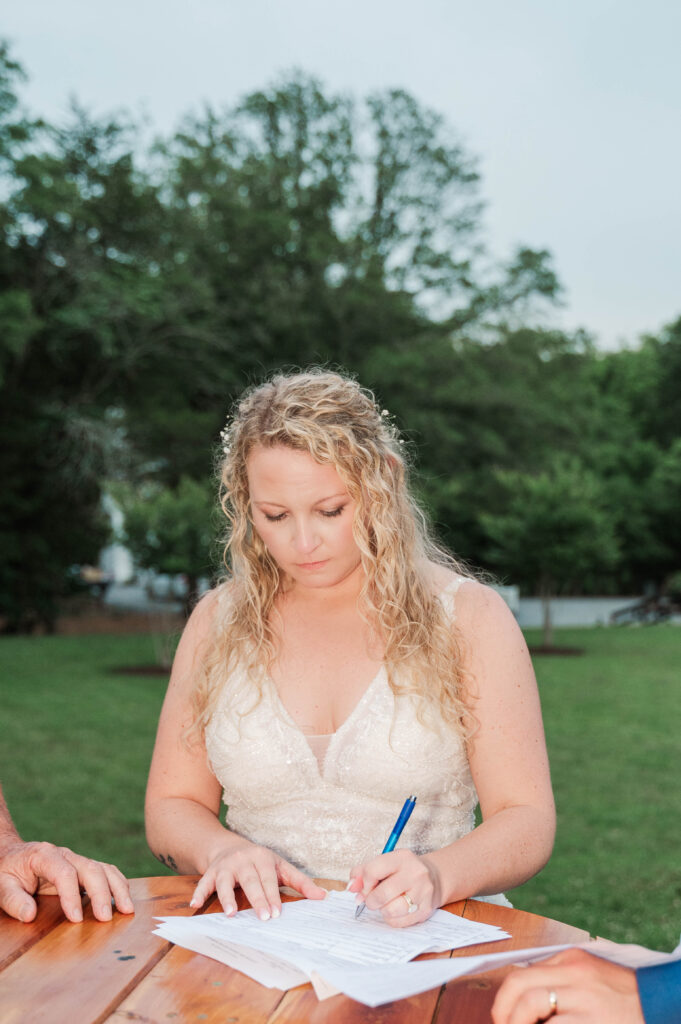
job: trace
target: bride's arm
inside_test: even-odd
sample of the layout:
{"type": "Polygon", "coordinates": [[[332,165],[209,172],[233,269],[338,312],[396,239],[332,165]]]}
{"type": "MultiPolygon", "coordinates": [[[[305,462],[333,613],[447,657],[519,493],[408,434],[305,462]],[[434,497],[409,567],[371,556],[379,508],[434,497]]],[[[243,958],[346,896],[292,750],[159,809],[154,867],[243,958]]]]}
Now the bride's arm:
{"type": "Polygon", "coordinates": [[[299,871],[267,849],[256,845],[226,828],[219,821],[221,786],[210,769],[204,740],[197,738],[187,746],[183,736],[193,717],[191,697],[200,657],[208,636],[217,598],[213,591],[199,603],[189,619],[176,653],[168,689],[161,713],[146,793],[145,810],[147,839],[154,856],[179,873],[202,874],[191,904],[200,906],[211,893],[216,890],[226,913],[236,911],[235,886],[241,885],[251,904],[262,917],[276,916],[280,907],[278,884],[282,881],[315,899],[325,894],[299,871]]]}
{"type": "Polygon", "coordinates": [[[492,589],[470,581],[462,586],[457,597],[457,623],[467,646],[467,662],[474,698],[471,706],[479,727],[469,742],[469,761],[480,804],[482,823],[471,833],[448,848],[432,855],[442,878],[444,899],[451,900],[467,895],[486,895],[517,886],[537,873],[550,858],[555,832],[555,812],[539,698],[532,664],[522,632],[503,599],[492,589]]]}
{"type": "Polygon", "coordinates": [[[399,924],[422,920],[434,907],[469,896],[492,894],[521,884],[539,871],[551,855],[555,830],[555,814],[539,699],[532,665],[522,633],[502,598],[491,589],[475,582],[467,582],[459,589],[456,602],[456,624],[464,642],[467,671],[474,697],[470,704],[479,726],[468,744],[470,767],[479,798],[483,822],[473,831],[451,845],[418,858],[404,850],[374,860],[357,872],[364,877],[363,892],[373,891],[366,901],[369,907],[381,906],[386,917],[394,916],[399,924]],[[419,913],[405,919],[406,902],[399,895],[407,890],[420,906],[419,913]]]}

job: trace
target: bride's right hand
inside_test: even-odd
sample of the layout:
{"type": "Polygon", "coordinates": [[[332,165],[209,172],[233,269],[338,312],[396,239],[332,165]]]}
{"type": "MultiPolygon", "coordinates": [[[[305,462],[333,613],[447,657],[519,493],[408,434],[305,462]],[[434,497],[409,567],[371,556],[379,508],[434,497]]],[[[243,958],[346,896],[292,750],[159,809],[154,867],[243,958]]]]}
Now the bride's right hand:
{"type": "Polygon", "coordinates": [[[239,886],[260,919],[265,921],[272,917],[278,917],[281,912],[280,884],[290,886],[307,898],[323,899],[327,892],[298,869],[266,847],[244,841],[244,845],[219,852],[213,859],[198,883],[190,902],[191,908],[201,907],[209,895],[216,891],[225,913],[230,916],[237,912],[235,888],[239,886]]]}

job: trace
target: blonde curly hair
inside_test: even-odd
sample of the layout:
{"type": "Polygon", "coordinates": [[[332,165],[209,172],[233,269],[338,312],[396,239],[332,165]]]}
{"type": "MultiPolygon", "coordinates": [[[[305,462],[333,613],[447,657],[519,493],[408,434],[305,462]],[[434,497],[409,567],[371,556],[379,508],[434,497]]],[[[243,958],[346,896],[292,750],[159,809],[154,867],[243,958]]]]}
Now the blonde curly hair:
{"type": "Polygon", "coordinates": [[[212,714],[220,688],[238,664],[244,664],[253,682],[256,701],[260,692],[258,681],[277,655],[277,642],[271,622],[276,600],[284,583],[281,571],[252,525],[246,463],[255,446],[281,446],[308,453],[316,462],[334,466],[356,505],[353,530],[364,574],[358,609],[381,640],[389,685],[396,695],[412,694],[420,698],[419,708],[435,707],[437,718],[453,725],[466,737],[471,733],[474,720],[464,696],[465,683],[461,640],[437,596],[432,578],[432,562],[466,576],[464,568],[433,541],[426,518],[409,491],[403,444],[386,410],[381,411],[372,393],[347,376],[318,367],[302,372],[279,374],[245,392],[235,407],[233,418],[224,432],[220,464],[220,502],[228,523],[224,553],[227,574],[217,591],[210,635],[193,691],[194,719],[190,732],[203,731],[212,714]]]}

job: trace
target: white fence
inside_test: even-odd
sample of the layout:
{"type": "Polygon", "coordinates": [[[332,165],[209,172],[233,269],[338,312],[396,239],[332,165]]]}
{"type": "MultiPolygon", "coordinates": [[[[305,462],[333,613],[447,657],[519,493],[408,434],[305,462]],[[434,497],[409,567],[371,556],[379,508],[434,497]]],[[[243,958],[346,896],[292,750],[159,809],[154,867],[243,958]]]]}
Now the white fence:
{"type": "MultiPolygon", "coordinates": [[[[551,614],[552,622],[555,627],[574,627],[604,625],[609,625],[611,613],[641,601],[640,596],[600,597],[557,597],[551,600],[551,614]]],[[[518,609],[515,613],[521,627],[526,628],[539,627],[543,625],[542,599],[534,597],[520,597],[518,603],[518,609]]]]}

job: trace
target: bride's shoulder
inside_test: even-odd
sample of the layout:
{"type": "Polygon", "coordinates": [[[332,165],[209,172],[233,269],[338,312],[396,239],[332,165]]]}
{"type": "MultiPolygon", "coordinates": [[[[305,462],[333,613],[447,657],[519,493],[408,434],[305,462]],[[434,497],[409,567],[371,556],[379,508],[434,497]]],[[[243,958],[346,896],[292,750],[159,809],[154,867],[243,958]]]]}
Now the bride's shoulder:
{"type": "Polygon", "coordinates": [[[459,573],[447,567],[431,563],[429,567],[429,575],[435,594],[455,609],[457,622],[460,626],[463,622],[476,623],[487,621],[498,623],[513,617],[506,603],[493,587],[469,575],[459,573]]]}
{"type": "Polygon", "coordinates": [[[187,622],[185,632],[202,635],[212,630],[217,621],[218,625],[220,619],[228,615],[235,603],[235,588],[232,580],[226,580],[204,593],[195,606],[187,622]]]}

